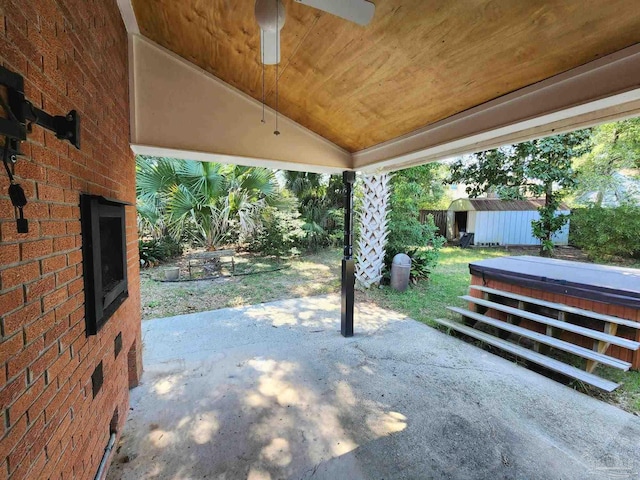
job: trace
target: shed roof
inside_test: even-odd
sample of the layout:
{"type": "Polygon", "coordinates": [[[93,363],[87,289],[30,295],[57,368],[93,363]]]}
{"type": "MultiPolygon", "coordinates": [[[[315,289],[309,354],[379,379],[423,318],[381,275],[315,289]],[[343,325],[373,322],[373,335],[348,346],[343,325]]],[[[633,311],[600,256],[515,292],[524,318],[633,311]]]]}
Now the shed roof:
{"type": "MultiPolygon", "coordinates": [[[[476,198],[469,199],[459,199],[452,202],[449,208],[452,211],[528,211],[535,210],[544,205],[545,199],[506,200],[500,199],[476,198]]],[[[562,204],[559,209],[562,211],[569,210],[568,205],[562,204]]]]}

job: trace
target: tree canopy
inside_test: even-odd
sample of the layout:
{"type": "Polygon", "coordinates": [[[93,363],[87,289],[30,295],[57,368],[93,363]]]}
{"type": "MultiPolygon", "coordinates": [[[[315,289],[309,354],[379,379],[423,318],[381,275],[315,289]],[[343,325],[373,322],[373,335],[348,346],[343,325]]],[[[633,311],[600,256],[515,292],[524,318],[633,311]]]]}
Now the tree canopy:
{"type": "Polygon", "coordinates": [[[589,129],[538,139],[512,146],[508,146],[475,154],[470,161],[461,160],[454,162],[448,183],[467,183],[467,192],[472,198],[488,192],[496,192],[502,198],[522,198],[526,195],[545,198],[545,205],[539,208],[540,219],[531,223],[533,233],[541,242],[541,255],[551,255],[553,248],[552,236],[568,221],[566,216],[556,214],[562,199],[569,189],[575,187],[576,175],[572,167],[572,160],[591,150],[590,139],[591,133],[589,129]]]}
{"type": "Polygon", "coordinates": [[[640,118],[635,118],[618,122],[600,125],[594,128],[592,137],[593,149],[580,158],[576,160],[577,182],[576,194],[581,195],[591,192],[595,192],[595,206],[601,206],[607,194],[613,195],[619,203],[627,200],[621,182],[624,177],[620,175],[620,171],[633,168],[640,168],[640,118]]]}
{"type": "Polygon", "coordinates": [[[429,245],[435,239],[439,239],[436,228],[432,221],[426,224],[421,224],[419,220],[420,209],[433,208],[439,205],[445,197],[445,190],[443,184],[445,166],[435,163],[431,163],[399,171],[393,174],[390,181],[391,193],[389,203],[387,253],[385,262],[389,265],[394,255],[398,253],[405,253],[413,247],[423,247],[429,245]]]}

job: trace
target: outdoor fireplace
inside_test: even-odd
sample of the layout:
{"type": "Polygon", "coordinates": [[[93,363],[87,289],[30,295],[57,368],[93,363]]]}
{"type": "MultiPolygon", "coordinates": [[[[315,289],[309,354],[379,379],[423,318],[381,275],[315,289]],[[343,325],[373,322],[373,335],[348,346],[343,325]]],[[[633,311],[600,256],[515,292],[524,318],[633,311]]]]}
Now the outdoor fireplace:
{"type": "Polygon", "coordinates": [[[113,314],[128,295],[127,282],[126,234],[125,225],[125,203],[93,195],[81,195],[81,203],[82,244],[85,292],[85,314],[87,335],[95,335],[113,314]]]}

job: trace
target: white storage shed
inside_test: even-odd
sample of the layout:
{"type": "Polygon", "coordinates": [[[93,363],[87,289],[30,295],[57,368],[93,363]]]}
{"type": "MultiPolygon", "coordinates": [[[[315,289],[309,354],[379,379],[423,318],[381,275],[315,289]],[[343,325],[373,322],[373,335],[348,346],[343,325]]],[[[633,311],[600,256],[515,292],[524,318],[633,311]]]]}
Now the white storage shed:
{"type": "MultiPolygon", "coordinates": [[[[538,208],[544,204],[544,199],[509,200],[478,198],[474,199],[459,199],[452,202],[448,210],[447,223],[447,240],[453,240],[461,237],[461,233],[474,233],[473,244],[477,246],[522,245],[539,245],[540,241],[533,236],[531,222],[539,219],[538,208]]],[[[558,245],[568,245],[569,221],[563,228],[553,237],[554,243],[558,245]]],[[[557,214],[570,214],[570,209],[563,204],[557,214]]]]}

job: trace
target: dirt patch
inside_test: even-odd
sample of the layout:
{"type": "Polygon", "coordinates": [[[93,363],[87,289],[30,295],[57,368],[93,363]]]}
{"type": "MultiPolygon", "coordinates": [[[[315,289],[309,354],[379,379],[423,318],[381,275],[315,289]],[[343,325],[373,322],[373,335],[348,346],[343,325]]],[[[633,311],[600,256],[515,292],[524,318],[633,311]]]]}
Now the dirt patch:
{"type": "Polygon", "coordinates": [[[144,320],[230,307],[249,305],[290,298],[318,295],[338,292],[340,284],[340,249],[331,249],[302,257],[281,260],[242,253],[235,256],[235,273],[228,257],[223,258],[218,268],[211,268],[203,272],[211,278],[204,280],[198,279],[197,275],[203,275],[202,270],[193,273],[189,279],[188,256],[184,256],[159,266],[142,270],[141,281],[142,320],[144,320]],[[164,270],[171,267],[180,267],[180,278],[191,281],[164,282],[164,270]]]}

